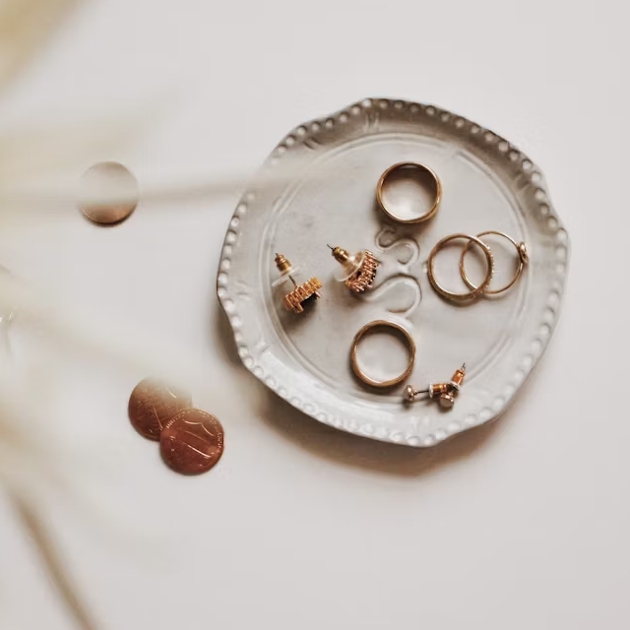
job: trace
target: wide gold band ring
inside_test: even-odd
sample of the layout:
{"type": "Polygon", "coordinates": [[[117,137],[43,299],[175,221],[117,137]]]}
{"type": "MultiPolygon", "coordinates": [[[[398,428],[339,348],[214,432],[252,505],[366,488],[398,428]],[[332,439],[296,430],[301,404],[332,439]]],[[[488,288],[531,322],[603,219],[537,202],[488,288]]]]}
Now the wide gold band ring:
{"type": "MultiPolygon", "coordinates": [[[[508,284],[498,289],[492,290],[488,288],[484,289],[484,294],[489,295],[495,295],[506,291],[516,283],[523,271],[525,266],[529,261],[529,257],[526,245],[524,242],[517,243],[512,237],[502,232],[491,230],[477,234],[477,238],[489,235],[494,235],[502,237],[508,240],[515,247],[518,257],[518,265],[514,275],[508,284]]],[[[470,240],[465,246],[461,255],[459,266],[462,279],[470,289],[475,290],[478,288],[468,277],[465,270],[465,257],[471,246],[470,240]]]]}
{"type": "Polygon", "coordinates": [[[414,340],[404,327],[391,321],[383,320],[376,320],[367,324],[357,332],[352,342],[350,359],[352,368],[355,375],[364,383],[373,387],[380,388],[387,388],[398,384],[408,378],[412,371],[415,362],[416,348],[414,340]],[[394,378],[382,381],[375,380],[366,375],[360,368],[357,357],[357,350],[359,343],[364,336],[375,331],[379,328],[394,332],[404,341],[409,353],[408,365],[402,373],[394,378]]]}
{"type": "Polygon", "coordinates": [[[382,210],[388,217],[397,222],[405,224],[417,224],[428,220],[435,216],[439,207],[442,195],[442,188],[441,183],[437,175],[428,167],[422,164],[411,162],[401,162],[389,167],[381,176],[377,184],[376,193],[377,202],[382,210]],[[405,176],[424,182],[428,176],[433,188],[433,201],[431,206],[427,212],[419,216],[410,218],[404,218],[397,214],[391,203],[386,203],[384,196],[384,190],[397,178],[405,176]]]}
{"type": "Polygon", "coordinates": [[[458,233],[443,237],[434,247],[429,255],[427,269],[428,277],[431,284],[435,291],[444,297],[453,301],[466,301],[471,300],[482,294],[489,285],[492,280],[494,269],[494,259],[490,249],[480,238],[466,234],[458,233]],[[486,274],[481,284],[465,293],[456,293],[449,291],[440,285],[435,278],[434,265],[436,255],[450,242],[458,239],[464,239],[469,241],[468,245],[472,243],[476,244],[483,251],[487,265],[486,274]]]}

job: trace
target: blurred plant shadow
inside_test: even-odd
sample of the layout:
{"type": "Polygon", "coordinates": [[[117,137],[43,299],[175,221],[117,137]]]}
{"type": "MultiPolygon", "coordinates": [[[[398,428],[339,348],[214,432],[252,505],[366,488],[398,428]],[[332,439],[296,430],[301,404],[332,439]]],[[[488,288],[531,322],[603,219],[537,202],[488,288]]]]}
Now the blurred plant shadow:
{"type": "Polygon", "coordinates": [[[17,514],[35,546],[44,567],[79,628],[86,630],[96,630],[96,626],[83,600],[79,595],[75,584],[64,565],[64,559],[50,533],[48,525],[36,509],[27,502],[13,495],[13,504],[17,514]]]}
{"type": "Polygon", "coordinates": [[[233,331],[227,315],[220,304],[213,295],[211,299],[215,305],[217,312],[215,336],[219,339],[217,344],[214,337],[208,340],[213,350],[221,353],[223,359],[236,366],[238,366],[245,370],[238,354],[233,331]]]}
{"type": "MultiPolygon", "coordinates": [[[[42,50],[70,9],[74,8],[83,0],[4,0],[0,5],[0,90],[6,90],[12,80],[17,79],[36,55],[42,50]]],[[[18,518],[31,539],[39,555],[42,564],[76,625],[84,630],[95,630],[96,626],[74,582],[65,567],[59,547],[50,534],[48,525],[39,513],[20,492],[10,495],[18,518]]],[[[0,161],[10,165],[12,154],[0,155],[0,161]]],[[[30,155],[31,159],[38,152],[34,151],[30,155]]]]}
{"type": "Polygon", "coordinates": [[[22,73],[27,65],[41,50],[46,44],[64,17],[68,14],[69,10],[79,5],[84,0],[5,0],[0,5],[0,41],[2,45],[0,49],[0,89],[6,88],[8,84],[22,73]]]}
{"type": "Polygon", "coordinates": [[[441,466],[471,455],[485,444],[498,427],[498,421],[479,426],[452,437],[432,448],[418,448],[375,440],[345,432],[323,424],[304,414],[271,392],[267,392],[266,406],[262,412],[262,419],[274,430],[285,438],[294,442],[302,448],[323,459],[333,460],[346,465],[394,475],[412,477],[423,475],[441,466]]]}

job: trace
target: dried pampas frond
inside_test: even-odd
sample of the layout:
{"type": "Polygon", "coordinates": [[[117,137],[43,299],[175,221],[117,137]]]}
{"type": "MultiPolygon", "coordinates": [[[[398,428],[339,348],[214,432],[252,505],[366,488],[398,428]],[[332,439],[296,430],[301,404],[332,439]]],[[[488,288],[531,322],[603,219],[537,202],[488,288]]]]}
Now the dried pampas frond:
{"type": "Polygon", "coordinates": [[[41,49],[54,29],[64,15],[72,6],[77,4],[79,0],[0,0],[0,88],[11,79],[16,77],[33,55],[41,49]]]}
{"type": "MultiPolygon", "coordinates": [[[[32,393],[33,375],[18,375],[12,370],[7,335],[8,314],[13,310],[10,303],[2,312],[0,319],[0,483],[14,503],[19,519],[29,533],[45,567],[78,627],[84,630],[95,630],[95,625],[89,616],[65,570],[45,523],[35,508],[45,488],[62,486],[63,482],[41,441],[37,439],[38,432],[33,430],[33,423],[38,412],[34,408],[32,395],[25,395],[24,387],[32,393]]],[[[0,0],[0,89],[5,89],[11,79],[15,78],[33,56],[42,46],[65,12],[76,4],[78,0],[0,0]]],[[[7,165],[20,163],[13,161],[18,143],[3,142],[3,152],[0,156],[0,170],[4,175],[0,187],[7,182],[11,170],[7,165]]],[[[27,160],[34,159],[32,152],[27,160]]],[[[1,276],[10,277],[5,272],[1,276]]]]}
{"type": "Polygon", "coordinates": [[[5,191],[17,188],[21,184],[27,184],[31,188],[34,181],[76,181],[77,176],[100,155],[117,152],[137,138],[147,123],[147,118],[139,112],[134,116],[128,112],[123,116],[111,116],[77,123],[42,126],[31,128],[0,130],[0,187],[5,191]]]}
{"type": "MultiPolygon", "coordinates": [[[[156,338],[144,331],[128,327],[124,321],[113,321],[111,314],[106,318],[94,312],[84,312],[77,307],[65,305],[58,298],[25,283],[12,274],[0,274],[0,309],[10,307],[16,312],[15,317],[38,333],[44,333],[48,338],[64,345],[67,351],[75,350],[87,357],[114,362],[117,366],[140,372],[150,373],[156,370],[166,378],[181,386],[207,388],[208,382],[212,382],[212,374],[204,361],[195,353],[189,352],[163,338],[156,338]]],[[[217,396],[222,399],[226,397],[223,387],[221,392],[217,391],[217,396]]]]}
{"type": "Polygon", "coordinates": [[[63,562],[43,520],[35,507],[31,506],[22,499],[17,497],[13,497],[13,503],[21,521],[34,543],[51,579],[65,602],[77,625],[83,630],[96,630],[96,626],[83,603],[77,594],[76,588],[63,565],[63,562]]]}
{"type": "MultiPolygon", "coordinates": [[[[232,196],[242,191],[247,186],[258,190],[279,188],[300,179],[308,170],[310,162],[298,155],[286,158],[282,166],[272,169],[264,169],[257,173],[250,171],[228,173],[214,179],[206,178],[202,181],[175,182],[155,184],[143,180],[141,200],[146,210],[159,211],[160,204],[196,200],[210,200],[216,198],[232,196]]],[[[14,179],[4,184],[0,173],[0,218],[15,224],[33,218],[61,219],[76,211],[77,205],[78,189],[76,177],[68,184],[68,178],[49,176],[44,180],[27,180],[24,184],[14,179]]],[[[81,201],[86,204],[110,207],[125,205],[136,200],[135,195],[130,199],[114,187],[107,191],[98,190],[98,197],[81,196],[81,201]]],[[[10,153],[2,150],[3,139],[0,132],[0,166],[3,162],[3,156],[10,153]]],[[[19,176],[35,176],[31,164],[19,176]]],[[[313,175],[309,174],[310,181],[317,181],[313,175]]],[[[180,206],[179,211],[187,207],[180,206]]],[[[90,163],[84,159],[83,164],[90,163]]]]}
{"type": "Polygon", "coordinates": [[[30,371],[20,373],[12,363],[7,342],[7,318],[0,320],[0,336],[3,340],[0,358],[0,485],[17,508],[17,514],[29,534],[42,561],[57,591],[79,627],[85,630],[94,630],[96,626],[90,618],[67,572],[39,511],[49,495],[63,492],[68,495],[69,485],[53,450],[49,448],[46,438],[48,431],[45,414],[53,385],[48,371],[30,371]],[[33,396],[33,391],[37,391],[37,396],[33,396]]]}
{"type": "MultiPolygon", "coordinates": [[[[206,392],[215,381],[207,365],[197,356],[161,338],[149,337],[145,330],[129,330],[123,322],[104,321],[98,313],[84,313],[7,273],[0,273],[0,321],[0,485],[14,501],[19,518],[28,531],[53,582],[78,626],[84,630],[94,630],[95,625],[68,574],[41,512],[42,497],[49,492],[68,491],[69,487],[60,469],[58,458],[47,446],[40,428],[46,425],[46,411],[41,404],[54,394],[55,384],[49,373],[32,371],[22,373],[8,360],[10,351],[6,335],[10,311],[31,331],[69,352],[79,352],[83,356],[150,374],[159,373],[176,384],[202,388],[206,392]]],[[[120,152],[120,147],[134,139],[150,118],[128,115],[123,119],[96,122],[88,125],[0,132],[0,220],[13,226],[26,225],[34,214],[60,218],[76,213],[76,180],[98,154],[120,152]]],[[[80,0],[0,0],[0,91],[6,88],[43,44],[66,11],[78,4],[80,0]]],[[[186,198],[226,195],[240,191],[251,173],[239,173],[210,183],[195,182],[168,186],[143,185],[142,201],[147,204],[186,198]]],[[[258,186],[274,186],[297,175],[305,167],[299,159],[285,160],[280,167],[264,171],[256,181],[258,186]]],[[[218,405],[227,405],[231,395],[223,389],[212,393],[218,405]]],[[[226,410],[212,409],[219,417],[226,410]]]]}

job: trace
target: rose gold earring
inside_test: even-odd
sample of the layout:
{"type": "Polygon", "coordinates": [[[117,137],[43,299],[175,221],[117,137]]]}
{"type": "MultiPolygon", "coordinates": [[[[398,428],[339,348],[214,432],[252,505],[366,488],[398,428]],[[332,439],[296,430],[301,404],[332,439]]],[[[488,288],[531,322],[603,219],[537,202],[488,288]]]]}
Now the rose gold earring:
{"type": "Polygon", "coordinates": [[[368,249],[362,250],[354,254],[350,254],[344,248],[328,246],[332,251],[332,255],[341,265],[341,270],[336,276],[337,280],[344,283],[347,288],[353,293],[358,294],[363,292],[371,288],[376,275],[377,267],[381,264],[368,249]]]}
{"type": "Polygon", "coordinates": [[[421,395],[426,394],[430,399],[437,398],[440,405],[444,408],[452,408],[465,378],[466,370],[465,362],[453,375],[450,381],[446,383],[430,384],[427,389],[421,390],[416,390],[410,384],[405,388],[404,395],[404,401],[408,403],[412,403],[421,395]]]}
{"type": "Polygon", "coordinates": [[[298,269],[293,267],[288,259],[281,254],[276,253],[275,258],[275,264],[280,273],[280,277],[272,283],[274,287],[284,283],[290,283],[293,287],[283,298],[283,303],[288,310],[292,310],[296,313],[302,313],[307,306],[312,303],[321,296],[318,290],[322,288],[322,284],[318,278],[312,277],[304,283],[298,284],[293,276],[297,273],[298,269]]]}

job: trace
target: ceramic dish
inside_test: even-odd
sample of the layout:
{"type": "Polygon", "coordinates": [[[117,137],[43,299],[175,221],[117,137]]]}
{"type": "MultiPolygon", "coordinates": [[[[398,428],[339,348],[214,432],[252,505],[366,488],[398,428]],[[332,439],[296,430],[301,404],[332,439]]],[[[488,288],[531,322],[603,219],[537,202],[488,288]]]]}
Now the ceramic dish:
{"type": "MultiPolygon", "coordinates": [[[[553,209],[543,175],[533,162],[500,136],[460,116],[434,106],[388,99],[366,99],[334,114],[297,127],[281,141],[241,199],[229,224],[217,278],[217,294],[229,319],[243,364],[265,385],[301,411],[333,427],[370,438],[419,447],[429,447],[455,434],[495,418],[508,406],[547,346],[558,317],[569,261],[569,237],[553,209]],[[500,297],[479,299],[465,306],[440,299],[427,280],[426,260],[437,240],[456,231],[473,234],[498,229],[527,244],[531,261],[517,284],[500,297]],[[468,374],[455,406],[447,412],[430,400],[403,405],[403,384],[387,392],[368,390],[354,378],[349,362],[350,344],[356,332],[369,321],[382,319],[398,322],[413,336],[418,350],[414,369],[407,383],[419,388],[430,382],[447,380],[465,360],[468,374]],[[375,200],[375,188],[381,174],[392,164],[405,161],[425,163],[441,178],[442,198],[436,218],[419,225],[398,224],[383,214],[375,200]],[[299,316],[283,307],[282,290],[271,286],[278,273],[272,260],[279,251],[299,267],[302,281],[316,275],[322,282],[321,298],[313,308],[299,316]],[[382,261],[373,289],[357,298],[333,278],[339,267],[326,244],[352,250],[369,249],[382,261]]],[[[363,360],[376,372],[398,360],[398,344],[379,339],[370,352],[368,347],[363,360]]],[[[456,287],[458,254],[448,251],[435,270],[456,287]]],[[[497,241],[488,241],[496,252],[498,276],[509,278],[510,251],[497,241]]],[[[470,260],[471,276],[477,261],[470,260]]]]}

